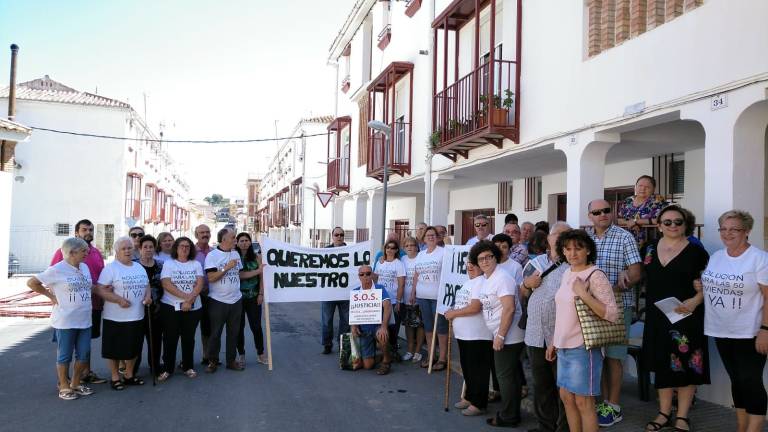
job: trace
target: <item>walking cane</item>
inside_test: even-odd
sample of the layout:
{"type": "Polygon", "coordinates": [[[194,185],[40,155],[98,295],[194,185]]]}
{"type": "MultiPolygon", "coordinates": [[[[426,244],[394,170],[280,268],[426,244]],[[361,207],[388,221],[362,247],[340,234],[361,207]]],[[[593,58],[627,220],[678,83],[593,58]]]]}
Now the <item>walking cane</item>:
{"type": "Polygon", "coordinates": [[[452,343],[451,338],[452,326],[452,322],[449,321],[448,334],[448,344],[446,356],[447,357],[446,374],[446,380],[444,400],[444,411],[447,412],[449,411],[449,396],[450,392],[451,370],[451,349],[452,343]]]}
{"type": "Polygon", "coordinates": [[[146,310],[148,323],[149,339],[149,359],[150,369],[152,377],[152,382],[153,386],[156,386],[157,379],[156,378],[154,359],[153,341],[152,322],[152,315],[150,305],[146,305],[146,310]]]}

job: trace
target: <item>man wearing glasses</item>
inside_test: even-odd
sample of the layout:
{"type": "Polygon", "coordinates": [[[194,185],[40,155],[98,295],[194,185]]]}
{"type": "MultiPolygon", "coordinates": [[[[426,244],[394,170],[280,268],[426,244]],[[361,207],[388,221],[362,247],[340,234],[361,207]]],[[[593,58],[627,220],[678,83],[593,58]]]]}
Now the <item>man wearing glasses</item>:
{"type": "Polygon", "coordinates": [[[140,254],[141,244],[140,239],[146,234],[143,228],[139,226],[130,227],[128,235],[131,237],[134,245],[134,249],[132,253],[132,260],[136,260],[140,258],[140,254]]]}
{"type": "MultiPolygon", "coordinates": [[[[633,313],[635,301],[632,286],[641,280],[641,260],[634,237],[631,233],[613,224],[613,215],[611,206],[605,199],[595,199],[588,204],[588,216],[593,226],[586,229],[596,244],[597,250],[596,265],[605,272],[615,291],[622,293],[625,326],[628,335],[633,313]]],[[[623,363],[627,355],[627,345],[614,345],[605,348],[605,358],[602,377],[602,395],[604,402],[597,404],[598,422],[601,427],[607,427],[619,422],[623,419],[619,401],[623,372],[623,363]]]]}
{"type": "MultiPolygon", "coordinates": [[[[325,301],[321,302],[321,318],[322,332],[321,341],[323,348],[322,354],[330,354],[332,351],[334,335],[333,330],[333,324],[336,307],[339,313],[339,320],[338,335],[348,333],[350,329],[348,322],[349,300],[341,300],[339,301],[325,301]]],[[[329,248],[346,246],[344,239],[344,230],[340,227],[335,227],[332,231],[332,243],[327,246],[329,248]]]]}
{"type": "Polygon", "coordinates": [[[388,349],[388,324],[390,320],[391,308],[391,300],[389,294],[383,285],[374,285],[372,277],[372,268],[366,264],[359,267],[358,274],[360,280],[361,286],[353,289],[353,291],[368,290],[374,288],[382,290],[382,318],[380,324],[368,324],[352,326],[351,332],[359,338],[361,355],[364,369],[372,369],[375,363],[376,343],[377,341],[382,353],[382,362],[380,367],[377,371],[377,375],[385,375],[389,373],[391,365],[391,361],[390,350],[388,349]]]}
{"type": "Polygon", "coordinates": [[[490,224],[490,222],[487,216],[481,214],[474,217],[474,224],[476,235],[467,241],[466,245],[472,246],[481,240],[491,240],[492,238],[490,224]]]}
{"type": "Polygon", "coordinates": [[[520,225],[511,222],[504,225],[503,232],[511,238],[513,244],[509,251],[509,258],[517,262],[524,267],[528,261],[528,249],[521,241],[522,237],[520,225]]]}

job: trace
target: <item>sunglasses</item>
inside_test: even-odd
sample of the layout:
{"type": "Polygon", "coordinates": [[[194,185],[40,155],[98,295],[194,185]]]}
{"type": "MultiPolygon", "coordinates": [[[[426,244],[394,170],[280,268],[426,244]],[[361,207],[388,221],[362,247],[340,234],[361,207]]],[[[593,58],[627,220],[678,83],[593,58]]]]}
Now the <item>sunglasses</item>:
{"type": "Polygon", "coordinates": [[[476,223],[474,226],[477,228],[481,227],[485,227],[488,226],[488,223],[476,223]]]}
{"type": "Polygon", "coordinates": [[[606,208],[594,210],[590,211],[589,213],[594,216],[599,216],[602,214],[609,214],[613,211],[612,210],[610,207],[606,207],[606,208]]]}
{"type": "Polygon", "coordinates": [[[144,236],[144,233],[142,232],[140,233],[132,233],[128,235],[132,238],[138,238],[144,236]]]}
{"type": "Polygon", "coordinates": [[[671,220],[673,219],[669,219],[661,221],[661,224],[668,227],[673,225],[678,226],[678,227],[683,225],[684,223],[683,219],[677,219],[671,220]]]}
{"type": "Polygon", "coordinates": [[[332,235],[335,237],[342,237],[345,235],[342,233],[337,233],[332,235]]]}
{"type": "Polygon", "coordinates": [[[396,247],[386,247],[387,250],[398,250],[398,248],[396,247]]]}
{"type": "Polygon", "coordinates": [[[373,272],[361,272],[357,275],[360,277],[370,277],[372,273],[373,272]]]}

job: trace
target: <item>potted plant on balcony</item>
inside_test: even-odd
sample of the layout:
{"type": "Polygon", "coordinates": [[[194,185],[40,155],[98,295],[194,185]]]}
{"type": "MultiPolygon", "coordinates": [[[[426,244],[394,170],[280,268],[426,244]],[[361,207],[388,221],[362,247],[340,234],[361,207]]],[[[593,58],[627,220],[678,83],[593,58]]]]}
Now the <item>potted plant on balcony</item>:
{"type": "Polygon", "coordinates": [[[514,93],[507,88],[504,92],[504,96],[503,100],[499,95],[494,95],[493,98],[494,102],[491,116],[493,121],[493,125],[502,126],[508,125],[508,115],[510,110],[514,103],[514,93]]]}
{"type": "Polygon", "coordinates": [[[434,131],[430,134],[429,141],[428,141],[432,149],[436,149],[439,146],[441,139],[442,132],[439,129],[434,131]]]}

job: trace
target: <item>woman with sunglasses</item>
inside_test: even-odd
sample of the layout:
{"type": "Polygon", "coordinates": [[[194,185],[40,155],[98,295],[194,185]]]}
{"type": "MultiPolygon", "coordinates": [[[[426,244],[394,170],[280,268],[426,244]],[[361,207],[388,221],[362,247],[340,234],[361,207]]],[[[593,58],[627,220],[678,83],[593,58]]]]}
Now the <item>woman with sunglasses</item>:
{"type": "Polygon", "coordinates": [[[407,255],[400,258],[405,267],[406,274],[404,286],[403,298],[406,301],[400,306],[402,315],[401,320],[404,324],[407,341],[407,351],[402,358],[403,361],[411,360],[414,364],[422,361],[421,347],[424,341],[424,329],[420,311],[418,306],[412,298],[413,284],[417,257],[419,253],[419,241],[412,237],[407,237],[402,244],[407,255]]]}
{"type": "MultiPolygon", "coordinates": [[[[420,252],[417,258],[413,282],[413,288],[410,298],[411,303],[416,301],[422,314],[425,332],[430,352],[434,351],[432,335],[436,328],[439,348],[439,358],[433,365],[432,370],[439,371],[444,370],[447,364],[448,324],[443,315],[436,314],[438,285],[441,271],[444,248],[438,246],[438,234],[435,227],[430,226],[425,229],[424,239],[427,248],[420,252]]],[[[421,363],[422,368],[429,368],[429,355],[421,363]]]]}
{"type": "Polygon", "coordinates": [[[688,241],[687,237],[692,234],[695,221],[690,219],[692,214],[678,206],[672,205],[661,210],[656,221],[662,236],[658,241],[647,245],[643,254],[646,280],[646,316],[643,337],[643,354],[651,371],[655,373],[654,383],[659,395],[659,414],[646,425],[646,431],[658,431],[668,427],[680,431],[687,431],[690,427],[688,415],[697,385],[710,384],[707,339],[704,335],[704,307],[700,307],[704,299],[703,292],[694,288],[694,281],[700,278],[709,258],[705,250],[688,241]],[[655,302],[672,297],[683,303],[675,310],[680,314],[692,314],[673,324],[659,308],[654,306],[655,302]],[[673,392],[677,390],[676,418],[672,419],[673,392]]]}
{"type": "Polygon", "coordinates": [[[749,213],[739,210],[730,210],[718,218],[720,238],[725,247],[713,254],[701,278],[706,299],[705,306],[704,334],[714,337],[718,351],[732,384],[732,397],[737,416],[737,432],[755,432],[763,430],[768,402],[768,397],[762,378],[768,352],[768,309],[765,305],[768,294],[768,254],[749,243],[749,236],[755,220],[749,213]]]}
{"type": "MultiPolygon", "coordinates": [[[[389,336],[388,338],[392,356],[396,361],[400,359],[397,350],[397,338],[401,321],[399,314],[400,310],[399,306],[403,301],[405,276],[406,272],[404,264],[399,258],[400,247],[398,240],[388,240],[383,247],[383,262],[375,262],[374,267],[373,282],[384,286],[391,297],[392,314],[388,326],[389,336]]],[[[381,368],[389,368],[390,363],[382,363],[381,368]]]]}

